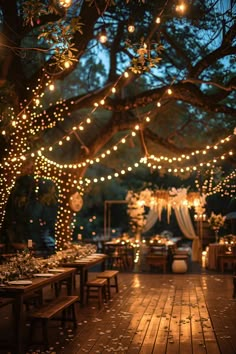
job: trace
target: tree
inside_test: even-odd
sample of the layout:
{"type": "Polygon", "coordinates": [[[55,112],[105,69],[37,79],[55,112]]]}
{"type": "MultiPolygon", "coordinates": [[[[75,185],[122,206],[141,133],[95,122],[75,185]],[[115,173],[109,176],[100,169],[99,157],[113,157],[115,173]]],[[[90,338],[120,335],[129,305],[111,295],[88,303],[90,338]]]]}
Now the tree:
{"type": "Polygon", "coordinates": [[[1,150],[1,214],[3,222],[8,198],[18,176],[33,175],[36,182],[42,178],[50,179],[57,185],[59,208],[56,226],[57,248],[63,247],[63,242],[71,238],[73,210],[69,207],[71,194],[78,190],[84,195],[88,184],[100,182],[128,173],[135,162],[149,168],[170,173],[190,173],[198,171],[202,177],[206,170],[212,176],[224,176],[222,161],[226,161],[232,173],[235,162],[233,154],[236,109],[235,104],[236,71],[235,64],[236,46],[235,1],[194,1],[185,9],[179,2],[163,1],[154,2],[133,0],[118,0],[114,3],[108,0],[70,1],[57,0],[41,1],[0,0],[1,36],[0,42],[1,150]],[[109,36],[100,42],[101,34],[109,36]],[[127,31],[130,24],[134,25],[131,32],[127,31]]]}

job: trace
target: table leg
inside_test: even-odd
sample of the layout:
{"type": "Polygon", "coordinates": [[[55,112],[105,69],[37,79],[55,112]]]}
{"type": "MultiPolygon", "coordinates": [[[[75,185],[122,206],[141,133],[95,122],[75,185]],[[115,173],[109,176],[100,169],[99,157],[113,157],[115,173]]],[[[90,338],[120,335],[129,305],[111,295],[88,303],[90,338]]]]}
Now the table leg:
{"type": "Polygon", "coordinates": [[[233,298],[236,298],[236,276],[234,276],[233,279],[233,298]]]}
{"type": "Polygon", "coordinates": [[[67,293],[68,295],[72,295],[75,287],[75,273],[72,273],[68,279],[67,280],[67,293]]]}
{"type": "Polygon", "coordinates": [[[24,309],[23,300],[23,296],[20,295],[16,297],[13,307],[14,318],[15,322],[15,335],[16,339],[15,346],[15,352],[16,354],[20,354],[24,353],[23,342],[23,334],[24,336],[23,329],[25,328],[24,323],[24,313],[23,315],[24,309]]]}
{"type": "Polygon", "coordinates": [[[83,306],[84,304],[84,287],[86,282],[87,274],[86,270],[85,269],[81,269],[80,272],[80,305],[83,306]]]}

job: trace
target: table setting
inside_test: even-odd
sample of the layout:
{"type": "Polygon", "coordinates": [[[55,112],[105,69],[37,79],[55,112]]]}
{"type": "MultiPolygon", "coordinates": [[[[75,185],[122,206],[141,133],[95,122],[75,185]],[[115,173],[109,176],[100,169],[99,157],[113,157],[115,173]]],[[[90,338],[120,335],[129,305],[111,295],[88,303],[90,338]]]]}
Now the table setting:
{"type": "Polygon", "coordinates": [[[101,255],[96,254],[96,246],[91,244],[84,244],[86,245],[78,244],[68,243],[63,251],[59,251],[47,258],[35,257],[32,251],[28,248],[18,251],[14,255],[7,259],[7,261],[0,265],[0,286],[3,286],[7,284],[12,285],[29,285],[32,283],[32,279],[37,278],[44,278],[53,277],[54,274],[65,271],[65,268],[59,266],[64,263],[77,262],[81,263],[88,262],[95,259],[101,255]]]}

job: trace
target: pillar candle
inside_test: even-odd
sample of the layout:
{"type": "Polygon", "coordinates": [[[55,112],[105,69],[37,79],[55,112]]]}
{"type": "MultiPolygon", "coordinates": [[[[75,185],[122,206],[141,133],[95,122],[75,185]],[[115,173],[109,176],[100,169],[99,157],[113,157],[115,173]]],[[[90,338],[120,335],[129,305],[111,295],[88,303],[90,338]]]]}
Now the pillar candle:
{"type": "Polygon", "coordinates": [[[31,239],[29,239],[28,242],[28,248],[32,248],[33,244],[31,239]]]}

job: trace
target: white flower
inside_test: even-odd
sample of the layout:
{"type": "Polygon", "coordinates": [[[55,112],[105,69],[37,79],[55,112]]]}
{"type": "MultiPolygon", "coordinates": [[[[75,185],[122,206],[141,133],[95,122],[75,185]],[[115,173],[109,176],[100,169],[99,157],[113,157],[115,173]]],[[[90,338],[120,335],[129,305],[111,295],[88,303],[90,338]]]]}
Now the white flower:
{"type": "Polygon", "coordinates": [[[220,214],[216,214],[213,212],[212,211],[210,218],[209,217],[208,222],[210,226],[213,230],[218,230],[224,225],[225,219],[227,217],[223,216],[222,216],[221,212],[220,214]]]}

